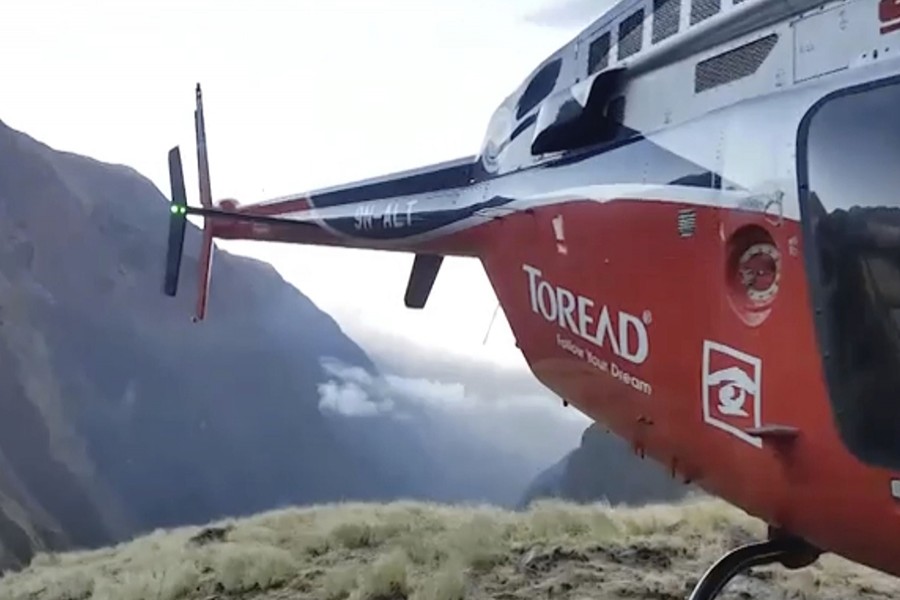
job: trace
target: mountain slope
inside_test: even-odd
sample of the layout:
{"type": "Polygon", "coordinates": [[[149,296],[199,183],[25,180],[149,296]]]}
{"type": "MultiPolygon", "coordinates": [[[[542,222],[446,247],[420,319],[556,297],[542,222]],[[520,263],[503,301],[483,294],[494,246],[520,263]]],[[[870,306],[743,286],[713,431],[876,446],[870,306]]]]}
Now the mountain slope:
{"type": "MultiPolygon", "coordinates": [[[[218,251],[214,262],[209,321],[191,325],[192,294],[171,299],[160,293],[169,213],[167,202],[151,182],[130,168],[107,164],[50,148],[0,123],[0,448],[0,566],[23,564],[35,549],[107,543],[142,530],[259,511],[279,504],[316,502],[343,498],[376,499],[427,495],[430,477],[441,458],[428,452],[412,425],[389,419],[369,419],[363,428],[320,413],[318,386],[329,379],[320,361],[325,356],[374,372],[372,362],[338,325],[264,263],[218,251]]],[[[200,236],[196,227],[188,227],[181,284],[185,290],[195,289],[200,236]]]]}
{"type": "MultiPolygon", "coordinates": [[[[115,598],[119,600],[204,600],[209,598],[351,600],[459,600],[463,598],[509,598],[682,600],[702,573],[727,550],[766,535],[764,524],[719,501],[697,500],[679,505],[655,505],[629,509],[542,502],[519,514],[486,507],[453,507],[416,503],[330,505],[273,511],[246,519],[157,532],[129,543],[92,552],[39,556],[28,569],[0,580],[0,596],[12,599],[69,600],[73,598],[115,598]]],[[[734,580],[719,598],[814,598],[818,600],[898,597],[900,580],[827,554],[811,567],[791,572],[779,566],[759,568],[734,580]]]]}
{"type": "Polygon", "coordinates": [[[643,503],[679,500],[698,490],[672,477],[664,467],[654,461],[637,459],[627,441],[605,431],[602,425],[593,422],[583,433],[580,446],[540,473],[526,490],[520,502],[520,506],[526,506],[537,499],[559,498],[577,502],[605,501],[614,504],[639,504],[643,503]]]}

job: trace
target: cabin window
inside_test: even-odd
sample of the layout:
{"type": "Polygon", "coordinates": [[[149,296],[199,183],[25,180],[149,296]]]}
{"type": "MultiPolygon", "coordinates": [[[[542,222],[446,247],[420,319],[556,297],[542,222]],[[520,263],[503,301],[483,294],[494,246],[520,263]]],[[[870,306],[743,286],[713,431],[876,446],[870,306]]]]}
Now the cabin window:
{"type": "Polygon", "coordinates": [[[693,0],[692,2],[690,19],[691,25],[694,25],[717,14],[721,8],[721,0],[693,0]]]}
{"type": "Polygon", "coordinates": [[[611,35],[609,31],[592,41],[589,47],[588,68],[588,76],[606,68],[609,62],[609,56],[611,45],[611,35]]]}
{"type": "Polygon", "coordinates": [[[618,59],[621,60],[638,52],[641,50],[643,35],[643,30],[644,10],[640,9],[622,21],[619,26],[618,49],[618,59]]]}
{"type": "Polygon", "coordinates": [[[900,255],[900,126],[900,79],[894,78],[887,83],[866,84],[834,94],[815,107],[804,120],[798,139],[798,168],[806,265],[818,341],[833,414],[844,443],[859,459],[871,465],[900,469],[900,255]]]}
{"type": "Polygon", "coordinates": [[[517,109],[517,120],[523,117],[548,96],[554,90],[561,68],[562,59],[555,59],[540,69],[533,77],[527,86],[519,99],[517,109]]]}
{"type": "Polygon", "coordinates": [[[654,0],[653,13],[652,43],[657,43],[677,33],[679,27],[681,4],[681,0],[654,0]]]}

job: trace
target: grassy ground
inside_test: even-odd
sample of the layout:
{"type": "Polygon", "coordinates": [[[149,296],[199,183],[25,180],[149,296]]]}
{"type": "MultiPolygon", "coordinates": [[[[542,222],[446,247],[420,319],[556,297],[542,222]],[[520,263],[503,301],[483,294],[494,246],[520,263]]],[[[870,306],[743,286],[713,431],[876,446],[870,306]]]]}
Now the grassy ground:
{"type": "MultiPolygon", "coordinates": [[[[565,599],[682,600],[701,573],[725,550],[765,535],[763,525],[724,503],[712,500],[695,500],[681,505],[663,505],[632,509],[544,502],[520,514],[489,507],[454,507],[408,502],[383,505],[347,504],[275,511],[240,520],[154,533],[115,547],[87,552],[37,556],[29,569],[0,578],[0,600],[98,600],[286,600],[291,599],[350,600],[565,599]]],[[[750,576],[737,578],[720,598],[814,599],[900,598],[900,581],[829,555],[812,567],[791,573],[779,567],[756,569],[750,576]]]]}

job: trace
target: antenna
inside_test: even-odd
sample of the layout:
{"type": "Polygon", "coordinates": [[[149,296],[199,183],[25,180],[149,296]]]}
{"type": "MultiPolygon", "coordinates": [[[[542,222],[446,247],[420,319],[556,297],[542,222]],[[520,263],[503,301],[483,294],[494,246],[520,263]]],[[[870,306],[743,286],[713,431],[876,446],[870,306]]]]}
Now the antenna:
{"type": "Polygon", "coordinates": [[[483,340],[482,345],[486,345],[489,335],[495,320],[500,308],[500,304],[499,301],[495,308],[483,340]]]}

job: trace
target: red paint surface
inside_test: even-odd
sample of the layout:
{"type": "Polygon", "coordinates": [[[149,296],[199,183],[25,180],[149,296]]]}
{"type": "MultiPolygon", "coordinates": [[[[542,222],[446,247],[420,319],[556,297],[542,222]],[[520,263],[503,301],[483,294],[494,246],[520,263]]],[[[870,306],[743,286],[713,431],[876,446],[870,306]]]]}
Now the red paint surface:
{"type": "MultiPolygon", "coordinates": [[[[669,203],[619,201],[603,204],[584,202],[540,209],[532,216],[522,215],[492,225],[484,264],[525,357],[540,380],[586,414],[603,423],[665,466],[677,465],[679,474],[772,524],[781,526],[817,545],[900,576],[900,515],[890,493],[891,473],[863,465],[844,448],[832,420],[811,320],[798,223],[787,221],[775,227],[760,215],[697,207],[696,231],[691,238],[678,236],[677,211],[687,207],[669,203]],[[766,442],[761,449],[703,421],[703,352],[705,339],[722,344],[761,360],[760,424],[796,427],[800,434],[792,441],[766,442]],[[524,263],[540,268],[546,278],[615,312],[622,310],[638,316],[649,310],[649,356],[643,364],[633,365],[533,313],[524,263]],[[742,315],[747,305],[737,303],[728,278],[728,240],[735,231],[751,223],[767,230],[781,253],[779,289],[761,323],[742,315]],[[636,390],[559,346],[558,334],[653,386],[651,396],[636,390]],[[560,214],[564,218],[566,254],[558,253],[551,221],[560,214]],[[788,244],[794,236],[796,252],[788,244]]],[[[722,415],[713,401],[710,414],[737,428],[753,427],[752,411],[747,417],[722,415]]],[[[718,352],[710,360],[713,369],[743,364],[718,352]]],[[[714,401],[719,387],[710,390],[714,401]]],[[[744,406],[751,409],[753,397],[744,406]]]]}

